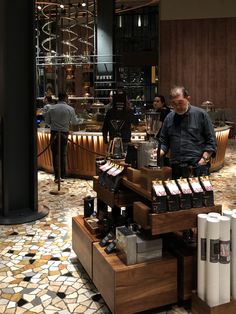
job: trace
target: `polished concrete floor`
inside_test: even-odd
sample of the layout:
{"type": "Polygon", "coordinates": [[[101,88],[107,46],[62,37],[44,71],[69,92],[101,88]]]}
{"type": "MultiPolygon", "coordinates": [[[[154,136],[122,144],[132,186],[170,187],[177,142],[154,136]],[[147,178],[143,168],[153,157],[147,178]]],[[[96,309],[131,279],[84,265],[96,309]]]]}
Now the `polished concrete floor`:
{"type": "MultiPolygon", "coordinates": [[[[95,302],[92,297],[98,292],[81,265],[72,249],[71,242],[71,229],[72,217],[83,213],[83,197],[90,195],[96,197],[96,193],[92,190],[92,181],[73,179],[67,179],[61,186],[62,195],[52,194],[57,190],[57,186],[53,181],[53,176],[40,171],[38,175],[39,197],[40,204],[49,208],[49,215],[40,220],[20,225],[0,225],[0,313],[23,313],[54,314],[83,313],[87,314],[98,313],[111,313],[102,298],[95,302]]],[[[215,203],[222,204],[222,208],[236,209],[236,139],[229,141],[226,154],[225,166],[219,171],[210,175],[214,189],[215,203]]],[[[148,313],[190,313],[182,307],[173,306],[170,310],[155,310],[148,313]]]]}

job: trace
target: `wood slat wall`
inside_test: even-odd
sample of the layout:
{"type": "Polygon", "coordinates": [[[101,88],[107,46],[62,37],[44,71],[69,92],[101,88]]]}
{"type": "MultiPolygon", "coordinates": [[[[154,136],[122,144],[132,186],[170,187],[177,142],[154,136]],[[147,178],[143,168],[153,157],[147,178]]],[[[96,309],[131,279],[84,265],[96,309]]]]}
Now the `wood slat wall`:
{"type": "Polygon", "coordinates": [[[170,89],[172,85],[180,84],[186,86],[190,93],[192,104],[199,105],[204,101],[208,100],[212,101],[217,107],[224,108],[232,115],[236,117],[236,85],[235,81],[236,75],[236,18],[217,18],[215,19],[181,20],[163,21],[160,22],[160,87],[159,91],[168,98],[170,89]]]}

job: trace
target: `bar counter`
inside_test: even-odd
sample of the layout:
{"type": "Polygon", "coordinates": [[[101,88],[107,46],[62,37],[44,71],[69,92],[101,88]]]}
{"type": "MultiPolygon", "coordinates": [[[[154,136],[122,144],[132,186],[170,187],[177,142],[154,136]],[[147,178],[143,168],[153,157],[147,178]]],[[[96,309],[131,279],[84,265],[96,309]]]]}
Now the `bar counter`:
{"type": "MultiPolygon", "coordinates": [[[[96,173],[96,167],[95,165],[96,157],[101,156],[105,156],[107,148],[103,141],[102,132],[88,132],[80,131],[78,132],[70,132],[68,145],[67,164],[67,172],[69,177],[92,178],[96,173]]],[[[38,156],[38,169],[51,173],[53,172],[51,151],[49,146],[50,140],[50,130],[47,128],[39,128],[37,138],[38,156]],[[40,154],[48,145],[48,149],[41,155],[40,154]]],[[[216,171],[222,168],[224,164],[225,153],[227,145],[230,128],[228,125],[223,127],[215,128],[218,147],[216,156],[212,160],[211,171],[216,171]]],[[[144,139],[145,133],[143,132],[134,132],[132,135],[132,141],[139,141],[144,139]]]]}
{"type": "MultiPolygon", "coordinates": [[[[95,162],[97,157],[106,155],[107,145],[105,145],[103,141],[103,137],[101,132],[90,132],[80,131],[78,132],[70,132],[69,137],[68,145],[67,164],[67,172],[68,176],[74,177],[87,178],[92,178],[96,173],[96,169],[95,162]]],[[[50,140],[50,129],[46,128],[39,128],[37,135],[37,142],[38,156],[48,145],[48,149],[42,154],[38,158],[38,169],[51,173],[53,172],[51,151],[49,146],[50,140]]],[[[132,138],[137,141],[144,140],[145,133],[141,132],[132,133],[132,138]]]]}
{"type": "Polygon", "coordinates": [[[225,155],[230,129],[230,128],[227,124],[226,126],[215,128],[216,137],[217,141],[217,152],[215,158],[212,158],[211,162],[211,166],[210,171],[212,172],[220,170],[224,165],[225,155]]]}

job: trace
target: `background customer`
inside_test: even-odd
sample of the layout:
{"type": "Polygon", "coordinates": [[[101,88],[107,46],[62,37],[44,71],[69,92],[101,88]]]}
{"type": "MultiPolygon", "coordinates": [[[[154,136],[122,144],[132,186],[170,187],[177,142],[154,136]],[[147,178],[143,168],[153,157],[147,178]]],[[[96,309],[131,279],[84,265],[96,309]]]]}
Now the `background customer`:
{"type": "Polygon", "coordinates": [[[43,100],[44,105],[43,108],[43,114],[45,114],[51,107],[52,105],[53,107],[54,103],[51,95],[46,95],[43,100]]]}
{"type": "Polygon", "coordinates": [[[72,107],[67,104],[68,100],[68,97],[66,93],[58,93],[58,101],[55,105],[51,106],[45,114],[45,122],[50,126],[51,130],[51,147],[55,180],[56,184],[60,178],[66,178],[66,171],[67,149],[68,137],[70,124],[79,124],[80,120],[77,116],[73,107],[72,107]],[[60,133],[60,156],[59,153],[59,147],[58,143],[59,137],[60,133]],[[60,170],[59,167],[59,155],[60,157],[60,170]]]}

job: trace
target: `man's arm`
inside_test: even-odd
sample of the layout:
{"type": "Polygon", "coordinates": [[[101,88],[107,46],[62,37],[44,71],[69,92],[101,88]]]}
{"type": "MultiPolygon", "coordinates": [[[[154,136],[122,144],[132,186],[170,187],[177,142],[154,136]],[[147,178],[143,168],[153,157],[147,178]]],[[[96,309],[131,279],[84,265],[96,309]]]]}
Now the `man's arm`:
{"type": "Polygon", "coordinates": [[[84,120],[84,119],[81,118],[77,116],[73,107],[71,107],[71,119],[70,123],[73,125],[75,125],[82,124],[84,120]]]}
{"type": "Polygon", "coordinates": [[[161,156],[164,156],[167,152],[168,154],[169,148],[169,140],[167,124],[167,119],[165,119],[162,126],[160,134],[159,140],[161,147],[160,152],[161,156]]]}
{"type": "Polygon", "coordinates": [[[45,123],[49,125],[51,124],[51,122],[50,109],[49,110],[45,112],[43,116],[44,116],[45,123]]]}
{"type": "Polygon", "coordinates": [[[208,114],[206,112],[205,114],[204,123],[204,127],[205,145],[204,152],[202,157],[207,158],[214,157],[216,153],[217,148],[217,144],[215,132],[214,128],[208,114]]]}

